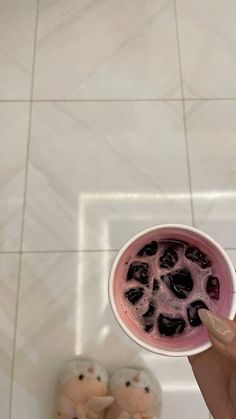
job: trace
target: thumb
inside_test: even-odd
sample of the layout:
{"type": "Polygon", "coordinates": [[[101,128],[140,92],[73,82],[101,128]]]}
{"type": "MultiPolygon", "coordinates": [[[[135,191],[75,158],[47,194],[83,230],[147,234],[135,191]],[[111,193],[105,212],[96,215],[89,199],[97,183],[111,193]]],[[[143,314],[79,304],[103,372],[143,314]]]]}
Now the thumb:
{"type": "Polygon", "coordinates": [[[205,309],[200,309],[198,312],[199,316],[203,323],[207,327],[209,334],[210,338],[214,347],[219,351],[228,357],[232,360],[233,359],[236,363],[236,323],[233,321],[225,318],[215,313],[209,311],[205,309]]]}

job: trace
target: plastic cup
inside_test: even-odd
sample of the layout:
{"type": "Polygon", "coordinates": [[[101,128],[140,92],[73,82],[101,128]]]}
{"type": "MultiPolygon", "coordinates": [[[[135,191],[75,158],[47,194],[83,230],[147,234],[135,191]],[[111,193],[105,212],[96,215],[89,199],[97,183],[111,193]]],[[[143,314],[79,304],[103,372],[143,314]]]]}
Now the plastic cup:
{"type": "Polygon", "coordinates": [[[124,270],[124,264],[127,263],[127,259],[130,252],[137,251],[143,246],[153,240],[177,240],[186,242],[201,249],[205,253],[209,256],[219,275],[220,285],[220,296],[217,313],[230,319],[234,318],[236,311],[236,276],[234,268],[230,259],[221,246],[212,238],[199,230],[189,226],[174,224],[165,224],[146,229],[140,232],[134,236],[124,244],[118,253],[112,265],[109,278],[109,298],[112,310],[118,323],[123,330],[134,342],[147,350],[158,354],[175,357],[193,355],[202,352],[209,348],[211,345],[205,326],[201,337],[198,341],[189,339],[183,340],[183,348],[180,344],[176,350],[174,344],[172,350],[170,337],[170,344],[166,349],[161,342],[161,337],[158,345],[157,341],[153,344],[138,336],[127,323],[122,312],[115,287],[115,282],[124,270]]]}

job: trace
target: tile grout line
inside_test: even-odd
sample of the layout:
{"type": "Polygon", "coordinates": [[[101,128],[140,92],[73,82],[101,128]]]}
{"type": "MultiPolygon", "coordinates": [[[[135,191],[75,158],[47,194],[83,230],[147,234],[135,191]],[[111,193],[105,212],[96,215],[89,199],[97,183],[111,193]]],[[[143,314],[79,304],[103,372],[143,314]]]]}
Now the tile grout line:
{"type": "Polygon", "coordinates": [[[129,102],[133,103],[140,102],[180,102],[185,101],[183,102],[200,101],[235,101],[236,99],[236,98],[184,98],[183,93],[182,93],[180,98],[138,98],[134,99],[130,98],[122,99],[115,98],[113,99],[109,98],[105,99],[95,99],[97,98],[91,99],[32,99],[33,102],[38,103],[63,102],[68,103],[102,103],[106,102],[111,103],[123,103],[129,102]]]}
{"type": "Polygon", "coordinates": [[[141,98],[134,99],[130,98],[124,99],[78,99],[33,99],[0,99],[0,103],[64,103],[62,102],[69,103],[134,103],[139,102],[143,103],[150,102],[194,102],[201,101],[206,102],[210,101],[214,102],[221,101],[236,101],[236,97],[234,98],[211,98],[207,97],[203,98],[187,98],[181,97],[183,98],[155,98],[139,99],[141,98]]]}
{"type": "Polygon", "coordinates": [[[176,36],[177,42],[178,61],[179,65],[180,84],[181,88],[182,104],[183,119],[184,131],[185,142],[186,156],[187,169],[188,177],[188,183],[190,195],[190,205],[192,221],[192,224],[195,228],[196,223],[195,222],[193,199],[192,186],[191,177],[190,162],[189,153],[188,134],[187,129],[186,112],[184,96],[183,74],[182,65],[181,55],[180,40],[178,22],[178,18],[176,0],[173,0],[175,19],[176,36]]]}
{"type": "MultiPolygon", "coordinates": [[[[102,252],[113,253],[117,252],[121,249],[119,248],[115,249],[67,249],[69,250],[64,249],[60,249],[54,250],[56,249],[46,250],[40,249],[36,250],[16,251],[18,250],[12,251],[0,251],[0,255],[13,255],[11,254],[18,255],[25,255],[46,254],[74,254],[79,253],[77,254],[83,253],[81,254],[88,253],[104,253],[102,252]]],[[[224,247],[222,248],[226,251],[235,251],[236,253],[236,247],[224,247]]]]}
{"type": "Polygon", "coordinates": [[[190,195],[190,203],[192,218],[192,223],[195,228],[196,225],[194,209],[193,196],[192,185],[191,174],[189,148],[188,134],[187,127],[186,114],[186,110],[184,100],[182,103],[183,114],[184,128],[185,139],[186,153],[187,164],[188,178],[188,179],[190,195]]]}
{"type": "Polygon", "coordinates": [[[23,99],[1,100],[0,98],[0,102],[6,103],[10,102],[23,103],[33,102],[34,103],[68,103],[107,103],[105,102],[112,103],[122,103],[129,102],[133,103],[140,102],[180,102],[183,100],[180,98],[143,98],[131,99],[133,98],[121,99],[116,98],[112,99],[110,98],[104,99],[67,99],[63,98],[59,99],[35,99],[31,98],[33,99],[23,99]]]}
{"type": "Polygon", "coordinates": [[[24,192],[23,196],[21,228],[20,245],[19,260],[17,281],[16,298],[15,312],[14,323],[14,330],[12,350],[11,380],[10,387],[9,415],[9,419],[11,419],[12,415],[13,392],[14,378],[15,369],[16,347],[17,332],[18,320],[19,304],[20,292],[21,274],[22,266],[22,252],[24,233],[25,214],[27,190],[28,170],[30,147],[31,128],[32,122],[33,93],[34,81],[35,69],[36,53],[36,48],[38,28],[39,8],[39,4],[40,0],[37,0],[36,5],[35,20],[35,24],[33,42],[32,69],[32,73],[30,89],[29,112],[28,128],[27,139],[27,145],[25,167],[24,192]]]}
{"type": "Polygon", "coordinates": [[[62,254],[77,253],[101,253],[106,252],[110,253],[115,252],[117,252],[121,249],[74,249],[70,250],[39,250],[25,251],[21,251],[22,254],[39,254],[37,253],[44,254],[48,254],[52,253],[53,254],[58,253],[62,254]]]}
{"type": "Polygon", "coordinates": [[[66,249],[52,250],[44,250],[40,249],[38,250],[34,250],[24,251],[18,250],[20,251],[0,251],[0,255],[17,254],[17,255],[32,254],[54,254],[56,253],[61,254],[66,253],[64,254],[75,253],[92,253],[113,252],[117,252],[121,249],[72,249],[64,250],[66,249]]]}

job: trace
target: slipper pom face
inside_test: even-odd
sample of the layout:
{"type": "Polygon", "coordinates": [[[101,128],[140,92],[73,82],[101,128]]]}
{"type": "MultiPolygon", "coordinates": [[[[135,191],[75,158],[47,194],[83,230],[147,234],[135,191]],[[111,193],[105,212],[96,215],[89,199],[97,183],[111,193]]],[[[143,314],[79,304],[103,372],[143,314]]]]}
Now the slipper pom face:
{"type": "Polygon", "coordinates": [[[75,359],[66,363],[59,378],[60,384],[64,384],[72,379],[77,378],[81,381],[87,379],[96,381],[101,382],[107,384],[108,382],[108,375],[104,367],[100,363],[89,360],[75,359]]]}
{"type": "Polygon", "coordinates": [[[112,375],[110,382],[110,386],[111,390],[114,390],[115,388],[123,386],[129,388],[145,389],[145,388],[150,390],[148,391],[154,391],[153,386],[151,380],[149,376],[145,371],[128,368],[124,368],[117,371],[112,375]]]}

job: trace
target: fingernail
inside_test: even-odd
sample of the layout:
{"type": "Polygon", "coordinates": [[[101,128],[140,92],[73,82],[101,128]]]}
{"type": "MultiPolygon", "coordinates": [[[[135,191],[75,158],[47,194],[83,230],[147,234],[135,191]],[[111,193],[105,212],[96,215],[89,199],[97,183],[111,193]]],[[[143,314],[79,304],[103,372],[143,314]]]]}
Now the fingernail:
{"type": "Polygon", "coordinates": [[[211,312],[205,309],[200,309],[198,312],[200,318],[207,328],[210,333],[223,344],[230,344],[236,337],[236,333],[234,328],[229,325],[227,321],[223,318],[214,313],[211,312]]]}

